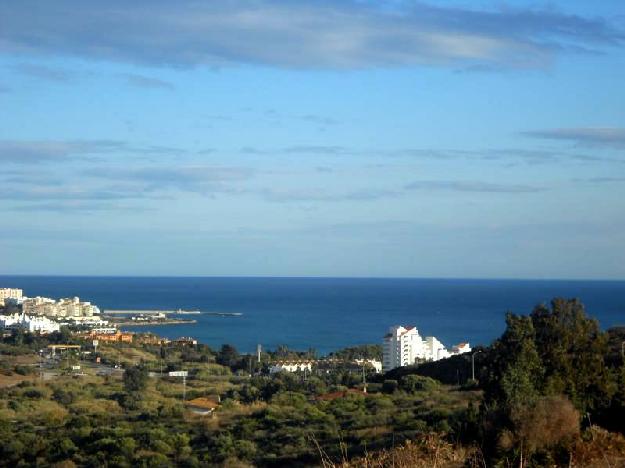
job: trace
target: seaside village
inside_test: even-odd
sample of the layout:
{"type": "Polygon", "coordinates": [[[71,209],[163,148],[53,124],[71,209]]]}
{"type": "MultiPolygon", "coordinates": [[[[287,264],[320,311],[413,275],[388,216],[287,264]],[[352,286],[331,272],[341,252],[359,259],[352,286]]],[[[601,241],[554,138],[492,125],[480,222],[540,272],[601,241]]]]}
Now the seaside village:
{"type": "MultiPolygon", "coordinates": [[[[192,338],[184,337],[172,341],[149,334],[122,332],[117,325],[103,318],[98,307],[90,302],[83,302],[77,297],[65,298],[57,300],[44,297],[26,297],[21,289],[9,288],[0,288],[0,327],[6,335],[17,329],[32,333],[47,334],[60,331],[62,326],[67,326],[72,333],[93,343],[104,342],[166,344],[196,345],[197,341],[192,338]]],[[[385,372],[395,368],[430,361],[436,361],[455,355],[472,352],[469,343],[460,343],[448,350],[436,337],[430,336],[423,338],[415,327],[392,326],[383,339],[383,359],[354,359],[347,362],[333,358],[277,360],[269,364],[266,370],[270,375],[282,372],[329,372],[338,366],[351,366],[355,368],[367,368],[377,373],[385,372]]],[[[259,363],[261,348],[259,344],[257,352],[259,363]]]]}

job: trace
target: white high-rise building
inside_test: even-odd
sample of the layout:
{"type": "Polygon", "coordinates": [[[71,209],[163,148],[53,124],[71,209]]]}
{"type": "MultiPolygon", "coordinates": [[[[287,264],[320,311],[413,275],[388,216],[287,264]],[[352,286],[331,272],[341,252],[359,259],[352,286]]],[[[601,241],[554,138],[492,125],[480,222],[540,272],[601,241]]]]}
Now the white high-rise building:
{"type": "Polygon", "coordinates": [[[425,353],[424,343],[416,327],[411,327],[395,326],[390,328],[389,333],[384,337],[383,350],[383,370],[389,370],[398,367],[414,364],[418,359],[422,359],[425,353]]]}
{"type": "Polygon", "coordinates": [[[427,359],[435,361],[449,357],[451,354],[441,342],[436,338],[432,336],[426,338],[425,342],[426,348],[426,357],[427,359]]]}
{"type": "Polygon", "coordinates": [[[451,352],[435,337],[430,336],[423,339],[415,327],[394,326],[390,328],[389,333],[384,336],[383,351],[383,370],[388,371],[397,367],[412,365],[420,361],[435,361],[449,357],[453,355],[461,354],[472,351],[468,343],[462,343],[454,347],[451,352]]]}

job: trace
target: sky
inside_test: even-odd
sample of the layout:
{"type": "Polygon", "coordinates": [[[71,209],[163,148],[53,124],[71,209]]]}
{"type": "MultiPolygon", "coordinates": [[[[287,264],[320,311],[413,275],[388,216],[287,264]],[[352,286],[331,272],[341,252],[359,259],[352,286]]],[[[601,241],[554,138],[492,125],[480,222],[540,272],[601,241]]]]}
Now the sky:
{"type": "Polygon", "coordinates": [[[0,0],[0,274],[109,275],[275,276],[625,279],[625,7],[621,0],[583,1],[421,1],[291,0],[150,1],[0,0]]]}

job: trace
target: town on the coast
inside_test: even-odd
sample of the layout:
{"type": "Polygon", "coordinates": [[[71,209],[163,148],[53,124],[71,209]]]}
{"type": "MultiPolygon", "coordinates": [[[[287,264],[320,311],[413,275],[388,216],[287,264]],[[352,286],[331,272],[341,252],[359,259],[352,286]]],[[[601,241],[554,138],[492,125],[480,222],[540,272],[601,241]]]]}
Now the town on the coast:
{"type": "MultiPolygon", "coordinates": [[[[63,325],[78,336],[97,342],[122,342],[131,343],[133,339],[163,343],[169,340],[151,335],[148,339],[145,335],[120,330],[119,325],[194,323],[194,320],[172,320],[167,318],[167,314],[172,312],[147,311],[121,319],[110,316],[104,317],[98,306],[87,301],[81,301],[79,297],[63,298],[57,300],[45,297],[27,297],[20,288],[0,288],[0,327],[6,332],[17,329],[40,334],[58,332],[63,325]]],[[[469,343],[460,343],[448,349],[434,336],[422,337],[415,326],[406,327],[398,325],[390,328],[388,333],[383,338],[382,361],[375,359],[355,358],[351,364],[358,366],[367,366],[378,373],[399,367],[444,359],[452,356],[472,352],[469,343]]],[[[322,359],[286,359],[273,362],[268,368],[268,373],[326,371],[336,364],[336,360],[326,358],[322,359]]],[[[183,336],[179,341],[191,344],[198,343],[195,339],[183,336]]],[[[257,358],[260,363],[261,344],[257,351],[257,358]]],[[[128,311],[114,310],[112,314],[122,314],[128,311]]],[[[201,313],[198,311],[179,311],[177,313],[201,313]]]]}
{"type": "Polygon", "coordinates": [[[501,448],[483,456],[478,442],[455,442],[460,434],[474,434],[478,423],[488,427],[510,401],[523,411],[518,423],[535,444],[540,444],[548,430],[559,444],[572,442],[562,461],[583,460],[581,464],[555,464],[549,466],[603,466],[584,462],[609,459],[611,466],[624,466],[625,438],[595,426],[581,427],[580,420],[592,418],[611,428],[621,423],[625,399],[619,390],[625,375],[625,326],[602,333],[577,300],[554,299],[551,309],[539,304],[530,316],[507,315],[507,331],[489,347],[472,347],[466,342],[447,348],[437,337],[422,335],[415,326],[391,326],[378,344],[353,345],[319,357],[313,348],[303,351],[282,346],[245,353],[226,343],[215,349],[191,337],[164,338],[140,328],[130,333],[123,322],[160,320],[177,311],[147,311],[116,321],[94,304],[75,297],[58,299],[25,296],[21,289],[1,288],[0,299],[0,424],[10,435],[0,449],[0,459],[15,467],[24,459],[33,467],[44,457],[63,466],[325,466],[329,468],[367,466],[411,468],[500,466],[486,462],[499,456],[501,448]],[[590,343],[590,352],[576,356],[583,363],[558,370],[563,379],[573,383],[597,362],[610,371],[592,376],[576,405],[582,408],[596,408],[607,400],[612,412],[581,413],[566,396],[539,396],[533,386],[534,400],[527,403],[509,382],[514,378],[526,383],[553,370],[559,363],[538,357],[537,338],[545,336],[559,345],[571,339],[575,350],[590,343]],[[595,456],[586,456],[594,438],[607,448],[595,456]],[[385,464],[366,458],[375,449],[385,464]],[[403,464],[395,463],[394,456],[405,457],[403,464]],[[440,464],[441,452],[450,463],[440,464]],[[534,426],[544,428],[534,437],[534,426]],[[41,438],[47,445],[33,443],[41,438]]]}

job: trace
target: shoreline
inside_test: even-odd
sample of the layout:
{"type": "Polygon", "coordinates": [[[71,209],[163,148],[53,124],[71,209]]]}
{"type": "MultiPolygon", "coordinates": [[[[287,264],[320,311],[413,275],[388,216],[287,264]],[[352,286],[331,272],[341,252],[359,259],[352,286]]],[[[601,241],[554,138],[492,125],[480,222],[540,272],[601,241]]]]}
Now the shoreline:
{"type": "Polygon", "coordinates": [[[171,321],[139,322],[131,322],[133,321],[125,322],[111,322],[118,326],[128,327],[137,326],[141,327],[142,326],[178,325],[191,324],[196,324],[198,320],[171,320],[171,321]]]}

